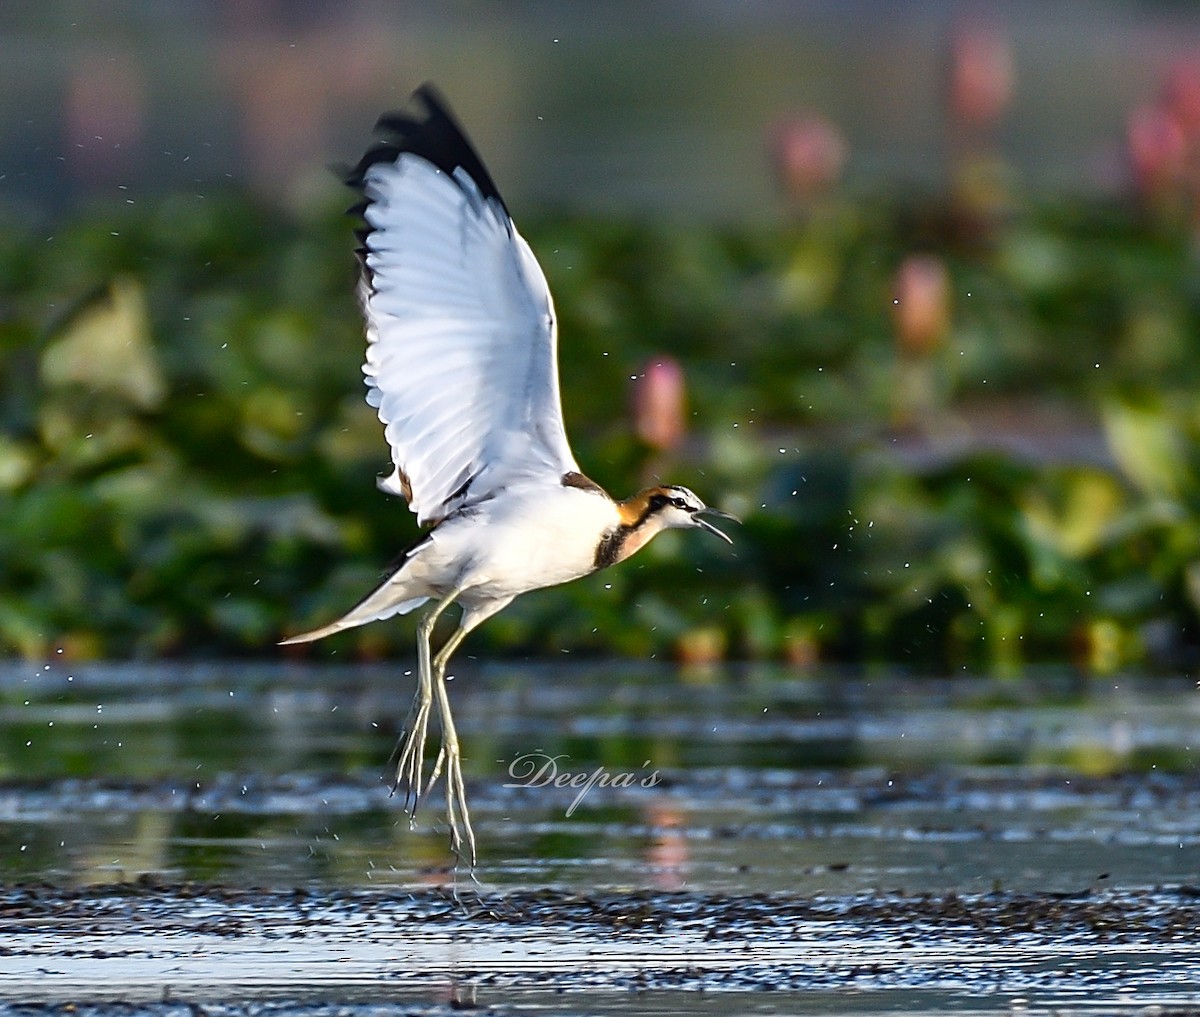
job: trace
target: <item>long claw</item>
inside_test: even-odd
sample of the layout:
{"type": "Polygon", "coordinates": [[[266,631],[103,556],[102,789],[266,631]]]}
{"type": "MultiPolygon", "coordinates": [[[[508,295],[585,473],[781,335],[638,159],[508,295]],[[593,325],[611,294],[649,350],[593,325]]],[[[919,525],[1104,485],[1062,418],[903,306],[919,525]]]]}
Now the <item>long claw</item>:
{"type": "Polygon", "coordinates": [[[456,594],[451,594],[439,603],[422,621],[418,630],[417,648],[418,664],[418,687],[404,727],[404,731],[387,763],[392,776],[387,780],[393,794],[402,787],[404,791],[404,811],[413,819],[422,794],[424,754],[427,738],[429,714],[432,703],[432,671],[430,637],[438,616],[453,601],[456,594]]]}
{"type": "Polygon", "coordinates": [[[436,781],[441,775],[446,756],[444,743],[440,748],[428,781],[425,787],[425,794],[428,795],[436,781]]]}
{"type": "Polygon", "coordinates": [[[402,786],[404,790],[404,808],[410,817],[414,817],[422,792],[422,769],[427,733],[430,702],[422,700],[416,708],[416,715],[398,744],[392,758],[396,761],[392,787],[393,793],[402,786]]]}
{"type": "Polygon", "coordinates": [[[470,869],[474,869],[477,857],[476,842],[468,811],[462,768],[461,751],[447,693],[444,669],[438,668],[435,687],[442,728],[442,741],[429,785],[445,770],[446,780],[446,812],[450,833],[450,847],[458,862],[465,859],[470,869]]]}
{"type": "Polygon", "coordinates": [[[448,764],[447,781],[447,793],[448,815],[451,820],[452,832],[452,848],[457,858],[461,860],[464,856],[461,849],[464,839],[468,850],[467,859],[470,868],[474,869],[477,859],[476,842],[467,807],[465,789],[461,768],[461,758],[456,746],[448,764]],[[456,806],[462,826],[461,833],[453,815],[456,806]]]}

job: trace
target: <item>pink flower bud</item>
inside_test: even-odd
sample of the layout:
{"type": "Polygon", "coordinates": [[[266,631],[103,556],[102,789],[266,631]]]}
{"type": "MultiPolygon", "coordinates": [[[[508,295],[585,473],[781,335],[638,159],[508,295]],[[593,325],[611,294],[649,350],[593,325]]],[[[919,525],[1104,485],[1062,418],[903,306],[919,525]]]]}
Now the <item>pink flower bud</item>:
{"type": "Polygon", "coordinates": [[[670,451],[679,445],[685,434],[686,385],[683,370],[677,361],[669,357],[660,357],[650,362],[635,382],[633,394],[634,424],[638,437],[649,446],[660,451],[670,451]]]}
{"type": "Polygon", "coordinates": [[[1127,127],[1127,151],[1135,188],[1143,197],[1159,198],[1177,187],[1183,179],[1187,154],[1187,145],[1184,131],[1175,117],[1160,106],[1141,106],[1131,114],[1127,127]]]}
{"type": "Polygon", "coordinates": [[[77,177],[89,183],[122,181],[140,163],[139,147],[143,139],[146,113],[146,75],[136,56],[119,50],[110,53],[94,52],[71,62],[64,104],[64,122],[67,144],[64,151],[68,162],[77,177]]]}
{"type": "Polygon", "coordinates": [[[1162,107],[1175,121],[1186,137],[1193,139],[1200,135],[1200,57],[1194,56],[1177,61],[1170,69],[1162,88],[1162,107]]]}
{"type": "Polygon", "coordinates": [[[842,134],[833,123],[817,115],[809,115],[788,120],[778,125],[773,132],[772,149],[777,172],[783,189],[789,197],[802,200],[828,188],[837,182],[841,175],[847,156],[847,146],[842,134]]]}
{"type": "Polygon", "coordinates": [[[943,262],[933,255],[912,255],[905,260],[897,270],[892,311],[900,348],[908,354],[927,354],[940,345],[949,329],[951,296],[949,275],[943,262]]]}
{"type": "Polygon", "coordinates": [[[948,83],[949,105],[952,115],[961,122],[976,127],[989,127],[999,120],[1009,105],[1013,90],[1013,63],[1007,35],[997,27],[979,22],[970,22],[960,26],[951,36],[948,83]]]}

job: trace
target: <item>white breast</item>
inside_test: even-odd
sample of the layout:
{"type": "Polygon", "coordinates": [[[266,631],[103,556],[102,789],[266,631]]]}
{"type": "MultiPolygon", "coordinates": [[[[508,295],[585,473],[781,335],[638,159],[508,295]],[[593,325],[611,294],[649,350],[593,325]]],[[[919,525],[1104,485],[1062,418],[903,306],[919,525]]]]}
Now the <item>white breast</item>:
{"type": "Polygon", "coordinates": [[[449,520],[434,531],[440,559],[457,567],[457,582],[489,597],[515,596],[531,590],[571,581],[594,570],[597,545],[603,535],[620,525],[616,507],[607,497],[577,488],[540,484],[507,491],[492,501],[480,505],[469,514],[449,520]]]}

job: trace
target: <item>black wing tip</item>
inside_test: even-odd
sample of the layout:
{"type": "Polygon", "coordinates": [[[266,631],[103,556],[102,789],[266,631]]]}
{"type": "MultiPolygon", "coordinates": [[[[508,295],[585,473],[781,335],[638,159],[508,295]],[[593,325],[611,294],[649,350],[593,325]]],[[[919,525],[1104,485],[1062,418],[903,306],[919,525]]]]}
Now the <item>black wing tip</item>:
{"type": "Polygon", "coordinates": [[[453,178],[456,170],[461,169],[472,179],[484,199],[493,199],[508,213],[503,199],[489,172],[439,90],[430,83],[424,83],[413,92],[410,105],[420,107],[424,115],[416,115],[408,110],[395,110],[384,113],[374,125],[378,140],[369,147],[359,161],[342,177],[348,185],[358,190],[363,191],[367,171],[376,164],[395,162],[401,154],[410,153],[424,159],[453,178]]]}
{"type": "Polygon", "coordinates": [[[430,81],[425,81],[413,91],[413,98],[418,99],[425,105],[426,109],[432,111],[436,110],[445,115],[453,118],[449,110],[449,105],[440,89],[430,81]]]}

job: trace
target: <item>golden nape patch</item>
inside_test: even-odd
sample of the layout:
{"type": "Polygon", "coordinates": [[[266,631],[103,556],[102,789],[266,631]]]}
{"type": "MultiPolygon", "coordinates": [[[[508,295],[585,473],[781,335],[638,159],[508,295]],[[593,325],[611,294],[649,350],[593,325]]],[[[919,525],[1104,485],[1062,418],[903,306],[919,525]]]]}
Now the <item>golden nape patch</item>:
{"type": "Polygon", "coordinates": [[[617,509],[622,525],[631,528],[635,527],[645,520],[650,510],[650,501],[656,495],[661,495],[670,498],[664,488],[657,486],[645,489],[625,500],[617,503],[617,509]]]}

